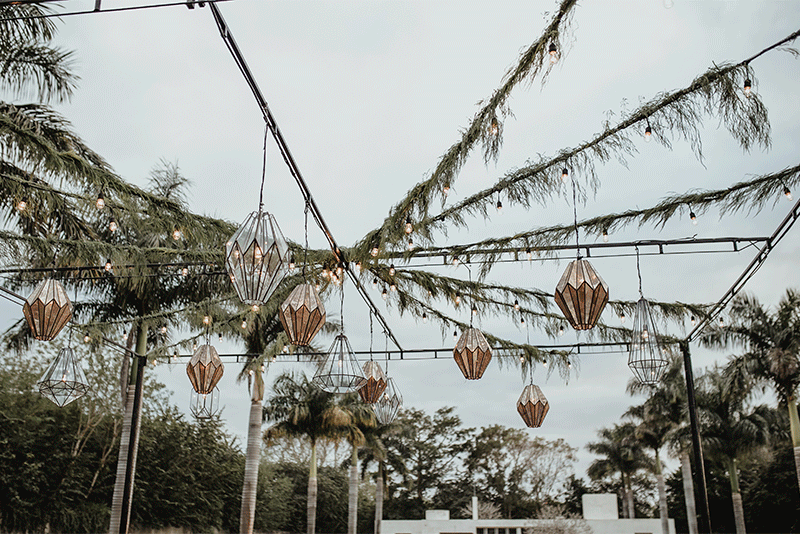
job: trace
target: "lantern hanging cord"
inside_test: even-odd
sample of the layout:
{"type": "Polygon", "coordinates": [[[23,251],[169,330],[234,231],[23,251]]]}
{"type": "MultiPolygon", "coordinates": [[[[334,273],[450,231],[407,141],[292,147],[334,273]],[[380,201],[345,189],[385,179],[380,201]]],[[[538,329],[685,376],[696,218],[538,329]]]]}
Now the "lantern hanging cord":
{"type": "Polygon", "coordinates": [[[370,309],[369,314],[370,336],[370,350],[369,348],[370,356],[370,361],[374,360],[373,359],[373,321],[372,312],[370,309]]]}
{"type": "Polygon", "coordinates": [[[344,298],[344,279],[343,277],[341,285],[340,300],[340,325],[341,333],[344,334],[343,308],[344,298]]]}
{"type": "Polygon", "coordinates": [[[580,251],[579,238],[579,232],[577,216],[577,194],[576,185],[574,177],[572,179],[573,201],[574,223],[575,232],[576,236],[576,243],[577,259],[581,259],[580,251]]]}
{"type": "Polygon", "coordinates": [[[263,192],[265,181],[265,176],[267,161],[267,145],[269,130],[268,125],[265,125],[264,133],[263,152],[262,174],[261,181],[259,200],[259,211],[261,211],[263,204],[263,192]]]}
{"type": "Polygon", "coordinates": [[[309,204],[307,199],[306,201],[304,211],[304,227],[305,243],[304,256],[305,254],[303,265],[302,272],[304,283],[307,283],[306,276],[306,267],[308,263],[308,220],[309,204]]]}
{"type": "Polygon", "coordinates": [[[642,280],[640,268],[640,263],[639,250],[638,245],[635,246],[636,256],[636,264],[638,280],[638,285],[640,297],[641,298],[643,297],[642,284],[642,280]]]}
{"type": "MultiPolygon", "coordinates": [[[[468,270],[468,274],[470,285],[471,287],[472,280],[471,275],[471,271],[470,267],[466,263],[462,263],[462,264],[468,270]]],[[[470,313],[470,328],[474,327],[473,326],[473,319],[475,314],[473,314],[471,310],[470,313]]],[[[473,306],[476,306],[473,298],[473,306]]],[[[471,289],[470,292],[471,294],[471,289]]]]}

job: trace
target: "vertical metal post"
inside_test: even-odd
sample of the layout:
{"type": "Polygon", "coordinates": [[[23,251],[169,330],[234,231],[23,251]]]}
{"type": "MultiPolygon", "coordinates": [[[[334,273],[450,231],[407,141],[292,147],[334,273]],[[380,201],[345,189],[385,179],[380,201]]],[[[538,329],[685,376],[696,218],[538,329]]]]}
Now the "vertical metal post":
{"type": "Polygon", "coordinates": [[[693,457],[695,496],[697,500],[697,509],[699,513],[699,532],[704,533],[711,533],[710,513],[708,503],[707,490],[699,428],[691,357],[688,341],[683,341],[680,345],[683,358],[686,382],[688,408],[691,430],[693,457]]]}

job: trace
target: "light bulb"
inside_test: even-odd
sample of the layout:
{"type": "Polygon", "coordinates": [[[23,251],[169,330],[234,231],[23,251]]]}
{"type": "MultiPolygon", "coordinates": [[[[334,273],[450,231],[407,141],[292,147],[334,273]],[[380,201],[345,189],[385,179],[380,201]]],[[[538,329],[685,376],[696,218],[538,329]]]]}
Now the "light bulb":
{"type": "Polygon", "coordinates": [[[341,355],[337,362],[338,363],[338,367],[341,368],[343,367],[343,359],[341,355]]]}
{"type": "Polygon", "coordinates": [[[370,253],[372,257],[376,257],[378,255],[379,251],[378,247],[373,247],[370,253]]]}
{"type": "Polygon", "coordinates": [[[289,266],[289,270],[292,271],[294,271],[296,267],[295,259],[293,255],[290,258],[289,266]]]}
{"type": "Polygon", "coordinates": [[[532,260],[532,253],[530,249],[526,249],[526,252],[527,260],[530,261],[532,260]]]}
{"type": "Polygon", "coordinates": [[[719,320],[719,326],[722,327],[724,326],[724,321],[722,317],[720,317],[719,320]]]}
{"type": "Polygon", "coordinates": [[[697,225],[698,223],[696,214],[694,212],[690,211],[690,218],[693,225],[697,225]]]}
{"type": "Polygon", "coordinates": [[[423,323],[427,323],[428,322],[428,318],[426,313],[423,313],[422,317],[423,323]]]}
{"type": "Polygon", "coordinates": [[[413,232],[413,228],[410,217],[407,217],[405,221],[405,233],[409,234],[413,232]]]}
{"type": "Polygon", "coordinates": [[[457,330],[454,330],[453,337],[454,342],[457,342],[458,337],[458,333],[457,330]]]}
{"type": "Polygon", "coordinates": [[[192,351],[195,352],[196,352],[197,348],[197,343],[195,342],[193,342],[192,347],[192,351]]]}
{"type": "Polygon", "coordinates": [[[172,358],[173,360],[177,360],[178,358],[178,354],[177,350],[173,352],[172,358]]]}
{"type": "Polygon", "coordinates": [[[452,260],[452,264],[455,266],[458,266],[459,262],[459,261],[458,257],[454,256],[453,256],[452,260]]]}
{"type": "Polygon", "coordinates": [[[649,339],[649,333],[647,329],[645,327],[640,334],[643,341],[644,339],[645,341],[649,339]]]}
{"type": "Polygon", "coordinates": [[[104,196],[102,192],[100,192],[97,197],[96,204],[97,209],[102,209],[105,207],[105,203],[104,196]]]}
{"type": "Polygon", "coordinates": [[[607,242],[609,241],[609,237],[608,230],[606,229],[604,229],[602,234],[603,242],[607,242]]]}
{"type": "Polygon", "coordinates": [[[461,299],[460,294],[456,294],[454,301],[456,305],[460,305],[461,299]]]}
{"type": "Polygon", "coordinates": [[[288,345],[284,345],[282,348],[282,352],[288,355],[289,351],[288,345]]]}
{"type": "Polygon", "coordinates": [[[249,375],[251,375],[251,377],[254,373],[254,372],[251,368],[249,371],[249,375]]]}
{"type": "Polygon", "coordinates": [[[472,315],[475,316],[476,316],[478,311],[476,306],[474,304],[472,307],[472,315]]]}
{"type": "Polygon", "coordinates": [[[445,185],[443,188],[443,193],[446,198],[448,196],[450,191],[450,187],[449,185],[445,185]]]}
{"type": "Polygon", "coordinates": [[[563,336],[565,332],[563,325],[561,326],[560,326],[558,334],[559,336],[563,336]]]}
{"type": "Polygon", "coordinates": [[[572,367],[571,361],[568,361],[567,365],[570,370],[572,367]]]}
{"type": "Polygon", "coordinates": [[[790,190],[784,184],[783,189],[783,193],[787,200],[791,201],[793,200],[793,196],[790,190]]]}
{"type": "Polygon", "coordinates": [[[517,311],[521,310],[520,309],[520,305],[518,301],[518,300],[515,299],[514,304],[514,309],[517,311]]]}
{"type": "Polygon", "coordinates": [[[387,300],[388,298],[388,293],[386,288],[384,288],[381,295],[384,300],[387,300]]]}
{"type": "Polygon", "coordinates": [[[323,278],[328,278],[330,274],[330,272],[327,268],[327,267],[323,269],[322,274],[323,278]]]}
{"type": "Polygon", "coordinates": [[[106,272],[110,272],[112,269],[112,264],[110,258],[106,263],[104,268],[106,272]]]}
{"type": "Polygon", "coordinates": [[[524,317],[521,317],[520,320],[520,324],[524,325],[525,323],[524,317]]]}
{"type": "Polygon", "coordinates": [[[166,334],[167,332],[167,328],[166,326],[162,326],[161,329],[161,334],[166,334]]]}
{"type": "Polygon", "coordinates": [[[341,277],[343,273],[343,269],[341,265],[338,265],[336,271],[336,275],[339,277],[341,277]]]}
{"type": "Polygon", "coordinates": [[[520,362],[524,362],[524,356],[521,354],[519,358],[520,358],[520,362]]]}
{"type": "Polygon", "coordinates": [[[411,251],[414,249],[414,244],[412,239],[410,239],[408,241],[407,248],[410,252],[411,251]]]}
{"type": "Polygon", "coordinates": [[[395,265],[391,264],[389,270],[389,272],[390,276],[394,276],[396,271],[394,266],[395,265]]]}
{"type": "Polygon", "coordinates": [[[390,291],[395,292],[396,292],[396,285],[394,284],[390,284],[390,291]]]}
{"type": "Polygon", "coordinates": [[[747,98],[751,98],[750,97],[752,93],[752,83],[750,79],[748,79],[750,78],[746,79],[744,83],[743,90],[744,93],[747,98]]]}
{"type": "Polygon", "coordinates": [[[221,344],[223,341],[223,335],[220,333],[218,337],[218,340],[221,344]]]}
{"type": "Polygon", "coordinates": [[[241,328],[244,329],[248,328],[247,327],[247,321],[245,320],[243,320],[241,324],[241,328]]]}
{"type": "Polygon", "coordinates": [[[276,362],[276,357],[274,354],[271,359],[271,360],[273,363],[276,362]]]}
{"type": "Polygon", "coordinates": [[[362,264],[359,260],[359,262],[357,262],[355,268],[358,274],[359,273],[360,273],[362,268],[362,264]]]}
{"type": "Polygon", "coordinates": [[[211,320],[210,316],[205,315],[203,319],[203,324],[205,325],[209,325],[211,321],[211,320]]]}
{"type": "Polygon", "coordinates": [[[690,319],[692,326],[695,326],[696,324],[696,318],[693,314],[690,319]]]}
{"type": "Polygon", "coordinates": [[[499,124],[498,119],[494,115],[491,120],[490,127],[490,133],[493,137],[498,135],[499,133],[499,124]]]}
{"type": "Polygon", "coordinates": [[[251,310],[255,313],[257,313],[259,310],[260,309],[258,304],[253,304],[251,310]]]}
{"type": "Polygon", "coordinates": [[[183,267],[181,271],[181,275],[184,277],[186,277],[187,276],[189,271],[188,268],[189,267],[183,267]]]}
{"type": "Polygon", "coordinates": [[[90,336],[88,334],[84,336],[84,341],[85,343],[89,343],[91,340],[90,336]]]}
{"type": "Polygon", "coordinates": [[[20,211],[25,211],[25,210],[27,207],[27,202],[25,199],[21,199],[17,205],[17,209],[20,211]]]}
{"type": "Polygon", "coordinates": [[[117,231],[118,227],[117,223],[113,217],[109,223],[109,229],[112,233],[117,231]]]}
{"type": "Polygon", "coordinates": [[[569,176],[569,172],[567,168],[565,166],[562,170],[562,173],[561,178],[562,182],[566,182],[569,176]]]}
{"type": "Polygon", "coordinates": [[[177,228],[173,230],[172,236],[175,241],[177,241],[181,239],[181,231],[177,228]]]}
{"type": "Polygon", "coordinates": [[[377,288],[378,282],[377,278],[374,278],[372,282],[372,284],[373,288],[377,288]]]}
{"type": "Polygon", "coordinates": [[[622,312],[619,316],[621,323],[625,323],[626,319],[626,316],[624,312],[622,312]]]}
{"type": "Polygon", "coordinates": [[[548,52],[550,56],[550,63],[553,64],[557,62],[558,60],[558,51],[556,46],[553,42],[549,46],[548,52]]]}
{"type": "Polygon", "coordinates": [[[496,206],[497,211],[498,213],[502,213],[502,210],[503,206],[501,200],[498,199],[496,206]]]}
{"type": "Polygon", "coordinates": [[[650,126],[648,125],[645,129],[644,137],[646,142],[647,142],[651,141],[652,137],[652,130],[650,126]]]}
{"type": "Polygon", "coordinates": [[[318,292],[320,289],[320,284],[318,281],[315,285],[315,288],[318,292]]]}

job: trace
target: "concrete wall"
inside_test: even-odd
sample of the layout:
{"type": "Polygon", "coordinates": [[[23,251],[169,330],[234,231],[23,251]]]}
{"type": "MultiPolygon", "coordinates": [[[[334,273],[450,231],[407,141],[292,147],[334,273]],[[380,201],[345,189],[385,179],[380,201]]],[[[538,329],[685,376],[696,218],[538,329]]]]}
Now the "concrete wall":
{"type": "MultiPolygon", "coordinates": [[[[481,534],[503,534],[497,529],[505,529],[505,534],[526,534],[526,528],[534,533],[540,529],[544,531],[560,520],[520,520],[484,519],[480,520],[464,519],[454,519],[449,521],[439,520],[383,520],[381,527],[382,534],[478,534],[478,529],[483,529],[481,534]]],[[[594,534],[662,534],[660,519],[643,519],[583,520],[561,520],[584,524],[594,534]]],[[[675,534],[674,520],[670,519],[670,534],[675,534]]]]}

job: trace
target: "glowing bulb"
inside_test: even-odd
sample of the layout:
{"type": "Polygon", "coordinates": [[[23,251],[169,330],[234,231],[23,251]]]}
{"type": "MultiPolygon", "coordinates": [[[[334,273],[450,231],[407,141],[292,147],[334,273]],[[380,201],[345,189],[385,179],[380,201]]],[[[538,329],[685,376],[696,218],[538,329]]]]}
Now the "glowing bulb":
{"type": "Polygon", "coordinates": [[[521,317],[520,320],[520,324],[523,324],[524,326],[525,322],[524,317],[521,317]]]}
{"type": "Polygon", "coordinates": [[[343,273],[343,269],[340,264],[340,266],[337,267],[336,271],[336,275],[339,277],[341,277],[343,273]]]}
{"type": "Polygon", "coordinates": [[[273,355],[271,359],[271,360],[273,363],[276,362],[276,358],[277,359],[275,355],[273,355]]]}
{"type": "Polygon", "coordinates": [[[475,316],[476,316],[478,311],[476,306],[474,304],[472,307],[472,315],[475,316]]]}
{"type": "Polygon", "coordinates": [[[337,363],[338,363],[338,367],[341,368],[343,367],[343,358],[341,355],[337,363]]]}
{"type": "Polygon", "coordinates": [[[181,271],[181,275],[184,277],[186,277],[187,276],[189,272],[188,267],[183,267],[181,271]]]}
{"type": "Polygon", "coordinates": [[[405,233],[409,234],[413,232],[413,228],[410,217],[407,217],[405,221],[405,233]]]}
{"type": "Polygon", "coordinates": [[[289,348],[288,345],[284,345],[282,348],[282,352],[286,354],[290,353],[289,352],[289,348]]]}
{"type": "Polygon", "coordinates": [[[105,207],[105,203],[104,196],[102,192],[100,192],[97,197],[96,204],[97,209],[102,209],[105,207]]]}
{"type": "Polygon", "coordinates": [[[197,348],[197,343],[195,342],[193,342],[192,347],[192,351],[195,352],[196,352],[197,348]]]}
{"type": "Polygon", "coordinates": [[[20,211],[25,211],[26,207],[27,209],[27,204],[26,200],[23,199],[22,201],[21,199],[17,205],[17,209],[20,211]]]}
{"type": "Polygon", "coordinates": [[[360,261],[356,263],[355,268],[358,274],[359,273],[360,273],[362,269],[362,264],[360,261]]]}
{"type": "Polygon", "coordinates": [[[395,265],[391,264],[389,270],[389,274],[390,276],[394,276],[396,271],[394,266],[395,265]]]}
{"type": "Polygon", "coordinates": [[[645,129],[644,137],[646,142],[647,142],[651,141],[652,137],[652,128],[648,125],[645,129]]]}
{"type": "Polygon", "coordinates": [[[491,120],[490,127],[490,134],[494,137],[496,137],[499,133],[499,124],[498,119],[494,115],[491,120]]]}
{"type": "Polygon", "coordinates": [[[117,231],[118,227],[117,223],[113,217],[109,223],[109,229],[112,233],[117,231]]]}
{"type": "Polygon", "coordinates": [[[561,178],[562,182],[566,182],[569,176],[569,172],[567,168],[565,166],[562,170],[562,173],[561,178]]]}
{"type": "Polygon", "coordinates": [[[112,264],[110,258],[106,263],[104,268],[106,272],[110,272],[112,269],[112,264]]]}
{"type": "Polygon", "coordinates": [[[750,78],[746,79],[744,83],[743,90],[744,93],[747,98],[751,98],[750,97],[752,93],[752,83],[750,79],[748,79],[750,78]]]}
{"type": "Polygon", "coordinates": [[[563,336],[565,332],[563,325],[561,326],[560,326],[558,334],[559,336],[563,336]]]}
{"type": "Polygon", "coordinates": [[[386,288],[384,288],[381,295],[384,300],[387,300],[388,298],[388,292],[386,288]]]}
{"type": "Polygon", "coordinates": [[[85,343],[89,343],[91,339],[89,335],[88,334],[84,336],[84,341],[85,343]]]}
{"type": "Polygon", "coordinates": [[[456,305],[460,305],[461,299],[460,294],[456,294],[454,301],[456,305]]]}
{"type": "Polygon", "coordinates": [[[520,309],[520,305],[517,299],[516,301],[515,299],[514,304],[514,309],[517,311],[521,310],[520,309]]]}
{"type": "Polygon", "coordinates": [[[645,329],[647,328],[643,329],[640,335],[641,335],[642,340],[647,341],[649,338],[649,333],[647,329],[645,329]]]}
{"type": "Polygon", "coordinates": [[[166,326],[162,326],[161,329],[161,334],[166,334],[167,332],[167,328],[166,326]]]}
{"type": "Polygon", "coordinates": [[[315,288],[318,292],[320,289],[320,284],[318,281],[315,285],[315,288]]]}
{"type": "Polygon", "coordinates": [[[247,327],[247,321],[245,320],[243,320],[241,324],[241,328],[244,329],[248,328],[247,327]]]}
{"type": "Polygon", "coordinates": [[[427,323],[428,322],[428,318],[426,313],[423,313],[422,317],[423,323],[427,323]]]}
{"type": "Polygon", "coordinates": [[[173,230],[172,236],[175,241],[177,241],[181,239],[181,235],[182,235],[180,230],[176,228],[176,229],[173,230]]]}
{"type": "Polygon", "coordinates": [[[549,46],[548,52],[550,56],[550,63],[553,64],[557,62],[558,60],[558,51],[556,46],[553,42],[549,46]]]}
{"type": "Polygon", "coordinates": [[[693,314],[690,319],[692,326],[695,326],[696,324],[696,318],[693,314]]]}
{"type": "Polygon", "coordinates": [[[625,323],[626,319],[626,316],[624,312],[619,315],[619,316],[621,323],[625,323]]]}
{"type": "Polygon", "coordinates": [[[66,374],[64,374],[63,376],[62,374],[62,378],[61,380],[62,382],[66,382],[66,374]]]}
{"type": "Polygon", "coordinates": [[[697,225],[698,223],[696,214],[692,211],[690,211],[690,218],[693,225],[697,225]]]}
{"type": "Polygon", "coordinates": [[[414,249],[414,244],[412,239],[410,239],[408,241],[407,248],[410,252],[411,251],[414,249]]]}
{"type": "Polygon", "coordinates": [[[604,229],[602,234],[603,242],[607,242],[609,241],[609,237],[608,230],[606,229],[604,229]]]}
{"type": "Polygon", "coordinates": [[[330,273],[327,267],[323,269],[322,274],[323,278],[328,278],[330,275],[330,273]]]}
{"type": "Polygon", "coordinates": [[[395,284],[391,284],[390,287],[390,291],[395,292],[396,292],[396,286],[395,284]]]}
{"type": "Polygon", "coordinates": [[[571,361],[568,361],[568,368],[571,369],[572,367],[571,361]]]}
{"type": "Polygon", "coordinates": [[[458,333],[457,330],[454,330],[453,337],[454,342],[457,342],[458,337],[458,333]]]}
{"type": "Polygon", "coordinates": [[[211,320],[210,316],[205,315],[203,319],[203,324],[205,325],[209,325],[211,321],[211,320]]]}
{"type": "Polygon", "coordinates": [[[519,357],[521,362],[524,362],[524,357],[523,355],[519,355],[521,356],[519,357]]]}
{"type": "Polygon", "coordinates": [[[260,310],[259,305],[255,304],[251,308],[253,312],[256,313],[260,310]]]}
{"type": "Polygon", "coordinates": [[[724,326],[724,320],[721,316],[719,319],[719,326],[722,327],[724,326]]]}
{"type": "Polygon", "coordinates": [[[289,266],[289,270],[292,271],[294,271],[296,267],[295,260],[294,256],[292,255],[290,258],[289,266]]]}
{"type": "Polygon", "coordinates": [[[793,196],[790,190],[784,184],[783,189],[783,193],[787,200],[791,201],[793,200],[793,196]]]}
{"type": "Polygon", "coordinates": [[[453,256],[452,261],[452,265],[457,266],[458,266],[459,262],[459,259],[455,256],[453,256]]]}
{"type": "Polygon", "coordinates": [[[374,278],[372,282],[372,284],[373,288],[377,288],[378,282],[377,278],[374,278]]]}
{"type": "Polygon", "coordinates": [[[498,199],[496,206],[496,207],[498,214],[502,213],[502,210],[503,206],[501,200],[498,199]]]}
{"type": "Polygon", "coordinates": [[[255,372],[251,369],[250,371],[249,369],[249,375],[251,375],[251,377],[254,373],[255,372]]]}
{"type": "Polygon", "coordinates": [[[530,249],[526,249],[526,252],[527,260],[530,261],[532,260],[532,253],[530,249]]]}
{"type": "Polygon", "coordinates": [[[371,254],[372,257],[376,257],[378,255],[379,251],[378,247],[373,247],[370,254],[371,254]]]}
{"type": "Polygon", "coordinates": [[[223,342],[223,335],[220,333],[218,337],[218,340],[220,343],[223,342]]]}
{"type": "Polygon", "coordinates": [[[175,350],[172,356],[172,359],[175,360],[179,359],[178,358],[178,352],[176,351],[175,350]]]}
{"type": "Polygon", "coordinates": [[[445,185],[443,188],[443,193],[446,198],[448,196],[450,191],[450,187],[449,185],[445,185]]]}

